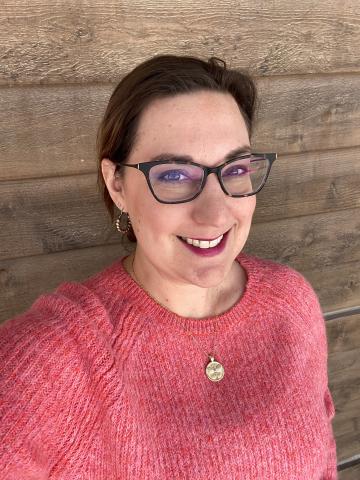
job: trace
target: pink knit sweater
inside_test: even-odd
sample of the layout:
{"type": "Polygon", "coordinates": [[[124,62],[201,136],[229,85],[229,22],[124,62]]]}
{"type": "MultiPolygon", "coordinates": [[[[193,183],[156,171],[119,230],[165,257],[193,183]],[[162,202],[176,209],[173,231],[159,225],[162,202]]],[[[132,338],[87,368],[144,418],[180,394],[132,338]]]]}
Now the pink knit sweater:
{"type": "Polygon", "coordinates": [[[119,260],[82,283],[68,282],[61,284],[53,293],[41,295],[26,312],[4,323],[0,328],[0,480],[146,480],[209,480],[328,480],[337,478],[336,448],[331,421],[335,413],[327,377],[327,340],[324,320],[315,291],[300,273],[282,264],[241,253],[237,259],[246,271],[248,279],[245,292],[237,304],[222,315],[204,319],[182,318],[156,304],[129,276],[119,260]],[[211,382],[205,375],[206,355],[215,337],[215,357],[225,367],[225,377],[219,382],[211,382]]]}

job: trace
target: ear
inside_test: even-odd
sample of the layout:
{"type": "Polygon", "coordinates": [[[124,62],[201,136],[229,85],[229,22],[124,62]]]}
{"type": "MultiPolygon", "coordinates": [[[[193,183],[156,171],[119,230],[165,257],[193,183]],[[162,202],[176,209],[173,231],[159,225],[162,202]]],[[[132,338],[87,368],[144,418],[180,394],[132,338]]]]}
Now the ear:
{"type": "Polygon", "coordinates": [[[101,169],[105,184],[112,199],[116,206],[121,210],[128,211],[126,201],[124,179],[123,175],[121,175],[117,172],[115,175],[115,170],[116,166],[113,162],[106,158],[101,160],[101,169]]]}

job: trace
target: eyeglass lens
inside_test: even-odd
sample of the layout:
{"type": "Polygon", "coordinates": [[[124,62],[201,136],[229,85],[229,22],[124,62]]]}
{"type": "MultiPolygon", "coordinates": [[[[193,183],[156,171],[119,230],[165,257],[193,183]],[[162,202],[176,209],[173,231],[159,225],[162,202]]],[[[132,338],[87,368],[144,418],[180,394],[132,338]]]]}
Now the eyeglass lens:
{"type": "MultiPolygon", "coordinates": [[[[150,181],[155,194],[160,200],[169,202],[189,200],[193,197],[200,191],[204,174],[203,170],[195,165],[171,163],[163,164],[159,163],[151,168],[149,174],[150,181]]],[[[249,156],[235,160],[224,166],[221,172],[221,176],[224,187],[227,192],[232,195],[239,195],[251,193],[259,189],[266,177],[270,163],[268,159],[261,157],[249,156]]]]}

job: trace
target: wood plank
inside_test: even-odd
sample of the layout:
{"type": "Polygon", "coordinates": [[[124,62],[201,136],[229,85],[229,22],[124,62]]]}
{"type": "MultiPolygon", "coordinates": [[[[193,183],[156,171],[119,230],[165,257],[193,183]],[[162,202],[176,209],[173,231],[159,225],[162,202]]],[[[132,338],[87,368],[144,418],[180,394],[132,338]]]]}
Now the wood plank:
{"type": "Polygon", "coordinates": [[[273,165],[265,187],[257,196],[257,204],[254,218],[254,222],[264,222],[308,215],[332,212],[360,207],[359,187],[360,183],[360,148],[348,148],[350,149],[327,150],[304,153],[279,155],[273,165]]]}
{"type": "Polygon", "coordinates": [[[359,72],[360,37],[358,0],[332,0],[330,9],[328,0],[305,0],[295,5],[288,0],[274,2],[246,0],[235,2],[229,0],[175,1],[177,2],[127,0],[120,2],[113,1],[71,2],[64,0],[46,3],[35,0],[29,3],[16,0],[2,5],[0,16],[1,69],[0,80],[1,84],[84,82],[116,81],[119,75],[155,53],[165,53],[223,57],[236,66],[246,68],[259,75],[297,74],[323,72],[359,72]]]}
{"type": "MultiPolygon", "coordinates": [[[[319,297],[320,303],[326,312],[360,306],[360,262],[352,260],[346,263],[339,262],[332,264],[317,262],[311,267],[301,268],[302,273],[314,287],[319,297]]],[[[292,261],[288,263],[295,268],[296,262],[292,261]]]]}
{"type": "Polygon", "coordinates": [[[56,253],[21,258],[2,261],[0,265],[0,323],[28,309],[40,294],[54,290],[60,283],[67,281],[81,281],[109,265],[114,261],[131,251],[128,245],[117,244],[72,250],[56,253]]]}
{"type": "Polygon", "coordinates": [[[85,86],[72,85],[65,87],[18,87],[2,89],[0,97],[0,154],[3,167],[0,171],[0,179],[43,177],[83,173],[96,170],[96,155],[95,151],[96,131],[99,124],[112,90],[112,86],[85,86]]]}
{"type": "Polygon", "coordinates": [[[335,405],[335,416],[333,422],[334,432],[337,444],[337,450],[338,462],[351,458],[360,453],[360,332],[360,314],[350,316],[337,318],[326,322],[329,358],[328,359],[329,385],[335,405]]]}
{"type": "Polygon", "coordinates": [[[0,215],[2,226],[0,233],[0,240],[1,246],[0,259],[4,259],[50,253],[118,242],[121,237],[110,220],[97,189],[95,173],[62,177],[54,177],[30,180],[5,182],[0,182],[0,215]]]}
{"type": "Polygon", "coordinates": [[[259,125],[255,132],[254,141],[261,150],[266,149],[270,144],[274,151],[290,153],[334,149],[360,145],[360,75],[343,75],[319,76],[305,76],[285,78],[264,78],[259,85],[259,125]]]}
{"type": "Polygon", "coordinates": [[[338,480],[358,480],[360,476],[360,460],[358,463],[352,466],[341,471],[339,471],[338,476],[338,480]]]}
{"type": "MultiPolygon", "coordinates": [[[[96,132],[114,85],[72,85],[67,86],[4,88],[0,97],[0,154],[3,167],[0,171],[0,180],[77,174],[96,171],[96,155],[95,150],[96,132]]],[[[252,142],[254,150],[273,151],[283,154],[300,153],[360,146],[360,75],[338,75],[282,78],[272,77],[258,80],[260,102],[252,142]]]]}
{"type": "Polygon", "coordinates": [[[317,214],[298,216],[253,224],[246,246],[249,250],[261,252],[261,256],[273,259],[282,263],[289,263],[296,269],[312,271],[325,266],[335,266],[339,263],[344,264],[360,260],[360,236],[358,232],[360,227],[360,208],[343,211],[339,211],[317,214]]]}

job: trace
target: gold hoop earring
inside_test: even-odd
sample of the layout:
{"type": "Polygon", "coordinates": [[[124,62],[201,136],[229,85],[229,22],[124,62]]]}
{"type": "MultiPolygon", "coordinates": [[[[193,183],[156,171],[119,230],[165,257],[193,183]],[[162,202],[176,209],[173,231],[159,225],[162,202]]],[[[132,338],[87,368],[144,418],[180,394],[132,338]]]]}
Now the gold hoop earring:
{"type": "Polygon", "coordinates": [[[120,214],[116,220],[115,222],[117,230],[122,234],[124,235],[128,233],[130,230],[131,225],[131,221],[129,216],[127,212],[124,212],[121,208],[120,214]],[[122,226],[120,224],[123,214],[125,214],[126,222],[126,224],[125,229],[120,227],[122,226]]]}

